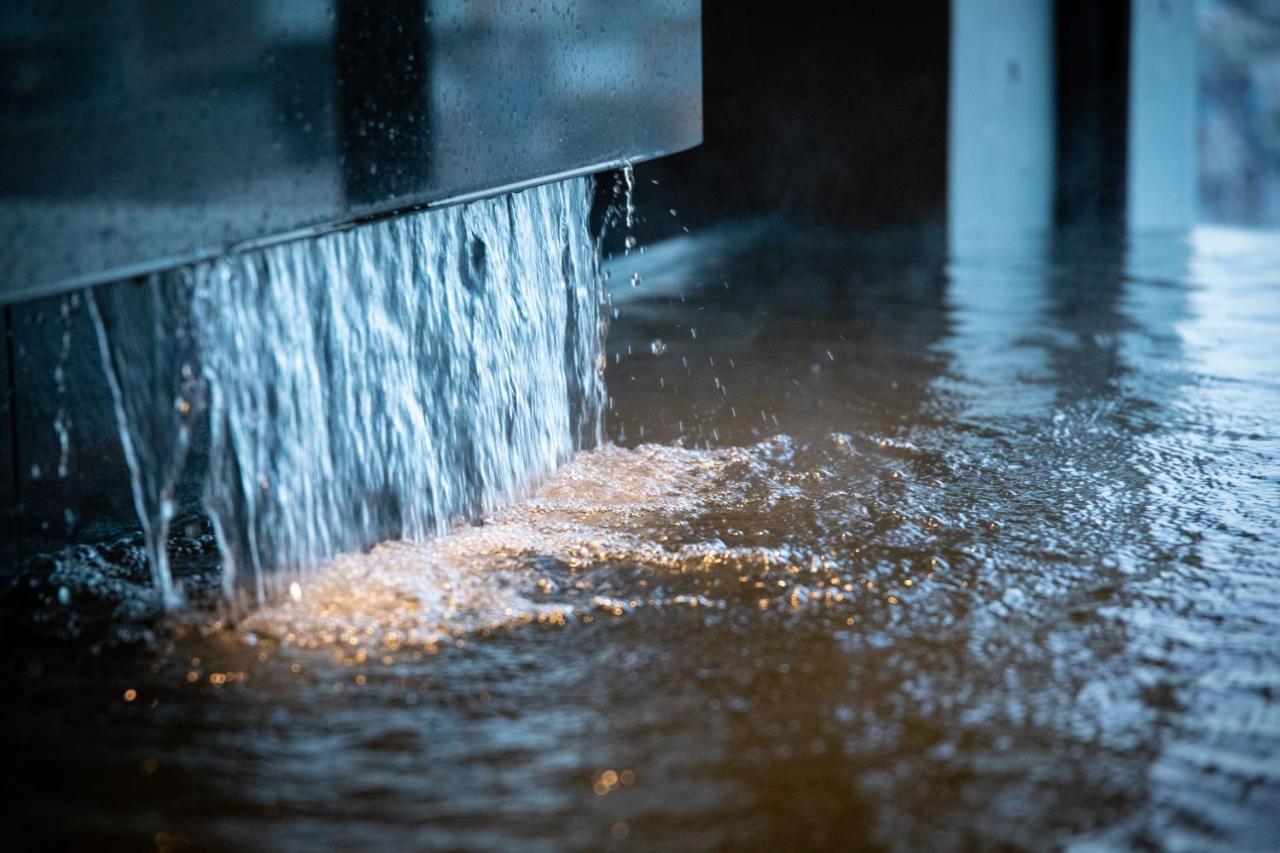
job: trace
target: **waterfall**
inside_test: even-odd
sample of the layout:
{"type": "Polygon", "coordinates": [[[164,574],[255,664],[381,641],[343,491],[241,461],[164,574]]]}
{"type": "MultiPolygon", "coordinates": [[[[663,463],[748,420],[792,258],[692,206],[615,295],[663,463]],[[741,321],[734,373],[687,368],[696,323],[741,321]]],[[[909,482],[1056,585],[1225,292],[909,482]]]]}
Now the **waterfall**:
{"type": "Polygon", "coordinates": [[[166,602],[176,599],[163,551],[167,527],[195,418],[208,418],[208,450],[203,503],[218,538],[227,595],[262,601],[285,589],[296,575],[338,554],[391,538],[419,539],[439,534],[459,518],[490,510],[514,497],[581,447],[600,442],[602,406],[603,291],[597,248],[588,227],[592,179],[579,178],[473,203],[397,217],[318,237],[227,257],[175,272],[98,289],[92,305],[156,583],[166,602]]]}

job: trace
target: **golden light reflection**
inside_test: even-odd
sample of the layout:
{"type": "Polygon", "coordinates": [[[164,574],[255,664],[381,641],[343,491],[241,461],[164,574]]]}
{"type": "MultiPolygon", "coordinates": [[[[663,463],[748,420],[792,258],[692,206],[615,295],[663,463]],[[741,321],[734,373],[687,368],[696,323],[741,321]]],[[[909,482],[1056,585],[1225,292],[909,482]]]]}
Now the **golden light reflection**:
{"type": "MultiPolygon", "coordinates": [[[[723,584],[740,584],[756,593],[747,599],[759,611],[841,608],[856,603],[855,585],[875,592],[876,582],[855,577],[845,561],[860,549],[814,554],[783,545],[733,544],[743,534],[771,535],[767,528],[736,524],[702,540],[675,533],[687,519],[729,512],[738,520],[753,505],[736,470],[759,462],[756,448],[705,450],[650,446],[629,449],[607,446],[575,456],[528,499],[492,513],[481,525],[461,525],[445,536],[421,542],[385,542],[366,552],[341,555],[298,581],[289,582],[281,601],[253,612],[235,626],[238,633],[299,650],[325,650],[340,667],[363,666],[368,660],[392,665],[392,653],[435,654],[442,644],[462,648],[466,637],[484,638],[534,623],[544,626],[590,625],[596,616],[628,617],[643,608],[677,605],[721,609],[733,603],[723,595],[723,584]],[[636,566],[645,576],[627,578],[632,588],[602,595],[593,572],[606,565],[636,566]]],[[[783,473],[778,489],[815,480],[811,472],[783,473]]]]}

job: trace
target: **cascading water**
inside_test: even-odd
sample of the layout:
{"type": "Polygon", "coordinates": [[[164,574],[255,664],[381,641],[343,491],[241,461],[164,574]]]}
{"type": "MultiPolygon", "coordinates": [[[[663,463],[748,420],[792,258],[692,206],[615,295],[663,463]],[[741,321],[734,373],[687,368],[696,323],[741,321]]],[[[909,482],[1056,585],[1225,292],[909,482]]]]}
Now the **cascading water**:
{"type": "Polygon", "coordinates": [[[112,392],[123,451],[131,474],[134,503],[145,539],[153,585],[166,606],[176,603],[166,547],[170,523],[176,509],[176,493],[191,444],[193,428],[205,407],[206,385],[198,370],[196,332],[191,314],[192,276],[190,269],[166,275],[154,274],[141,281],[87,291],[87,303],[97,331],[104,369],[112,392]]]}
{"type": "Polygon", "coordinates": [[[209,444],[204,506],[218,537],[226,593],[262,600],[287,587],[294,574],[334,556],[388,538],[421,538],[438,534],[461,516],[493,509],[601,435],[603,296],[597,247],[588,227],[592,179],[580,178],[466,205],[393,218],[346,231],[222,259],[182,271],[103,289],[92,304],[157,587],[167,602],[178,600],[163,552],[177,485],[197,418],[208,414],[209,444]]]}

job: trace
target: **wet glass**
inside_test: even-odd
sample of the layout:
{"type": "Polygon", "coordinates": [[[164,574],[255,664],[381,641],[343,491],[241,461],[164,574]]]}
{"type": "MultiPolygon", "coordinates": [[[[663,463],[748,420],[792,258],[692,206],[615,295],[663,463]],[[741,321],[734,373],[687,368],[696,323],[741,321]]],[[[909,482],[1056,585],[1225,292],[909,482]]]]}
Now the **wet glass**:
{"type": "Polygon", "coordinates": [[[6,72],[0,80],[0,304],[139,275],[291,238],[331,231],[375,216],[486,195],[682,150],[701,141],[700,6],[688,0],[662,0],[624,9],[603,0],[550,0],[520,5],[434,0],[385,0],[374,5],[350,0],[237,0],[191,8],[160,2],[15,2],[0,7],[0,50],[6,72]]]}

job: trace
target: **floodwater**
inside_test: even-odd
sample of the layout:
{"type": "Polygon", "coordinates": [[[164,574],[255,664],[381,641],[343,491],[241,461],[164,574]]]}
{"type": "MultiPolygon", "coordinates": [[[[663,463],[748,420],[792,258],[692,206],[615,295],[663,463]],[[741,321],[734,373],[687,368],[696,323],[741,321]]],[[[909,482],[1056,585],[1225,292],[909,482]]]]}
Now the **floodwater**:
{"type": "MultiPolygon", "coordinates": [[[[1090,237],[975,241],[946,257],[927,240],[839,238],[744,226],[662,244],[615,261],[607,369],[609,447],[581,453],[521,502],[432,542],[388,544],[340,558],[233,626],[199,611],[159,626],[139,617],[134,591],[148,583],[129,544],[79,554],[80,566],[24,580],[6,595],[3,733],[5,799],[19,814],[7,829],[56,846],[141,849],[880,849],[1129,848],[1265,850],[1280,847],[1280,234],[1213,229],[1116,241],[1090,237]]],[[[194,590],[213,559],[208,532],[174,540],[174,571],[194,590]]]]}

